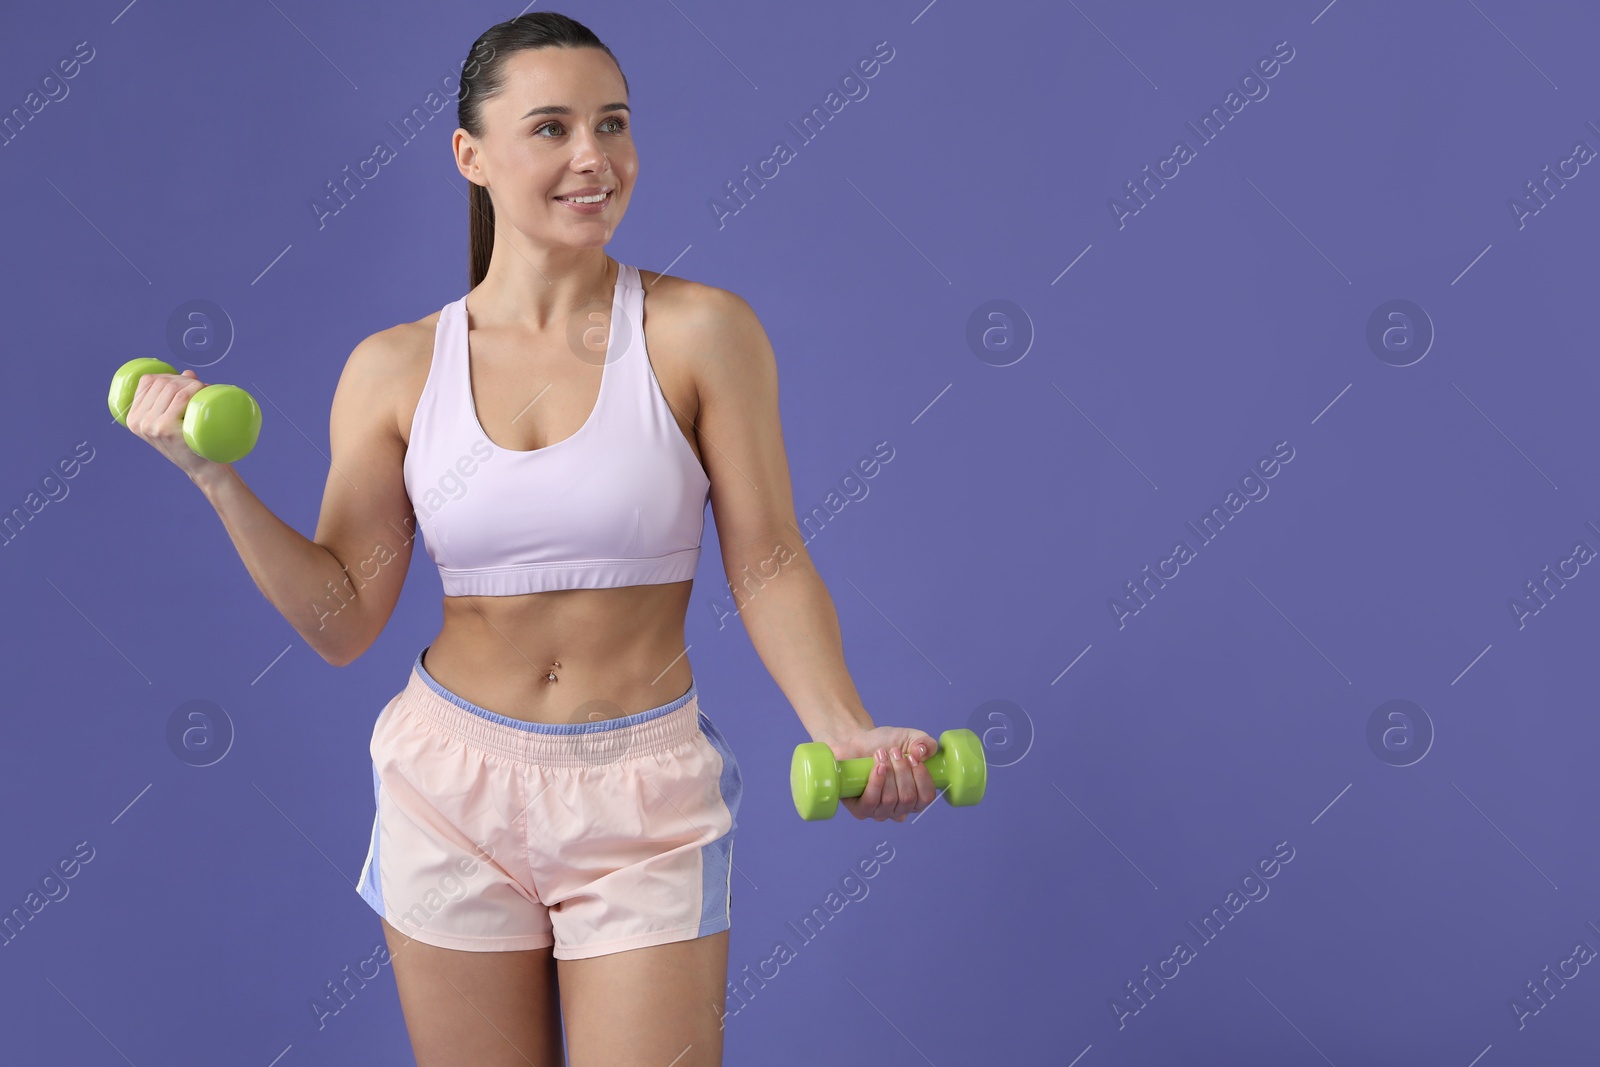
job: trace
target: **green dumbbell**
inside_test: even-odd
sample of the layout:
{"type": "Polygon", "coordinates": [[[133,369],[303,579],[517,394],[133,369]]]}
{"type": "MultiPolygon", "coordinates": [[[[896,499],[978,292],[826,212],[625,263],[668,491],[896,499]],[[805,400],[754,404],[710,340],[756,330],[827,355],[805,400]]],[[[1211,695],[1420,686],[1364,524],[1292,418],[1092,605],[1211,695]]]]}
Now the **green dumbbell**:
{"type": "MultiPolygon", "coordinates": [[[[187,445],[195,453],[214,462],[232,463],[248,454],[256,444],[262,420],[261,409],[249,393],[233,385],[215,384],[204,387],[189,398],[183,416],[183,434],[187,445]]],[[[113,375],[107,403],[117,422],[124,426],[140,379],[143,375],[154,373],[172,374],[177,372],[170,364],[154,358],[137,358],[126,363],[113,375]]]]}
{"type": "MultiPolygon", "coordinates": [[[[876,761],[871,757],[837,760],[828,744],[820,741],[797,745],[791,765],[791,790],[797,810],[804,820],[821,820],[831,818],[837,810],[840,798],[859,797],[864,791],[876,761]]],[[[938,751],[923,762],[936,786],[953,807],[979,804],[985,792],[987,767],[981,740],[972,729],[949,729],[940,734],[938,751]]]]}

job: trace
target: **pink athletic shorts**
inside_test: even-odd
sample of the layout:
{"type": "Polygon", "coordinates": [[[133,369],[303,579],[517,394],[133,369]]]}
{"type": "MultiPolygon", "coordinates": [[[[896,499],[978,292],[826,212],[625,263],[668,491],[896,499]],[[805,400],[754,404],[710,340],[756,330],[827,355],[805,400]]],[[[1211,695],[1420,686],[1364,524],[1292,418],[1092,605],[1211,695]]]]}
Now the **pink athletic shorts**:
{"type": "Polygon", "coordinates": [[[406,687],[389,701],[376,721],[371,743],[376,815],[358,892],[376,912],[412,939],[444,948],[484,951],[552,948],[555,959],[576,959],[705,936],[730,928],[732,849],[742,786],[737,760],[718,729],[698,705],[696,684],[666,705],[616,718],[566,724],[537,723],[506,717],[472,704],[443,687],[424,670],[420,652],[406,687]]]}

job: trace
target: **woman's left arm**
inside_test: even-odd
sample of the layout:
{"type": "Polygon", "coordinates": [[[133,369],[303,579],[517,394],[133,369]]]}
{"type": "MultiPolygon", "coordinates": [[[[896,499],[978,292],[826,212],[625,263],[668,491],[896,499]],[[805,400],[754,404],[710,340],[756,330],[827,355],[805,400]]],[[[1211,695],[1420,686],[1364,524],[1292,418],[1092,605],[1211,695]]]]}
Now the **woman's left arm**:
{"type": "Polygon", "coordinates": [[[836,609],[799,532],[779,417],[777,368],[774,351],[754,311],[742,298],[726,290],[704,287],[691,319],[699,408],[696,430],[711,484],[710,497],[724,565],[737,614],[768,671],[788,699],[813,740],[828,743],[837,758],[876,757],[878,764],[862,796],[840,801],[857,818],[905,820],[905,815],[924,810],[938,793],[922,761],[937,751],[938,741],[920,729],[874,725],[847,670],[836,609]]]}

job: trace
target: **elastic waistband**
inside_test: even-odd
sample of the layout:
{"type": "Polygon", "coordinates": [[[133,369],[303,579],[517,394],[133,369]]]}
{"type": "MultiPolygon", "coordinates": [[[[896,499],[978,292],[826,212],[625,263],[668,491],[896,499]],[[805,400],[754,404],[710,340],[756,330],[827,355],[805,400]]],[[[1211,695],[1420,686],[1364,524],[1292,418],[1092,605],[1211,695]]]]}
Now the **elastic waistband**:
{"type": "Polygon", "coordinates": [[[405,709],[420,715],[441,730],[470,745],[510,758],[553,767],[597,766],[669,749],[692,737],[699,730],[697,686],[693,678],[687,691],[673,700],[655,708],[618,717],[571,723],[544,723],[511,718],[480,707],[441,685],[422,665],[423,649],[418,655],[400,700],[405,709]]]}

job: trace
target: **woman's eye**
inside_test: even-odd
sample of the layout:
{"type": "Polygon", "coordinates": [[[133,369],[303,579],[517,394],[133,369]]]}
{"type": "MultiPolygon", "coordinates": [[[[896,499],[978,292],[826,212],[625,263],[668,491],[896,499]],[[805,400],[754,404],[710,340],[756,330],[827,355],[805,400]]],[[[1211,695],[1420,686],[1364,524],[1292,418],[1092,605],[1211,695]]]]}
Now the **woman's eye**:
{"type": "MultiPolygon", "coordinates": [[[[616,132],[620,132],[627,128],[627,123],[618,118],[613,118],[605,121],[602,125],[616,125],[616,132]]],[[[533,131],[535,135],[540,134],[549,129],[560,129],[560,124],[556,122],[550,122],[540,126],[533,131]]]]}

